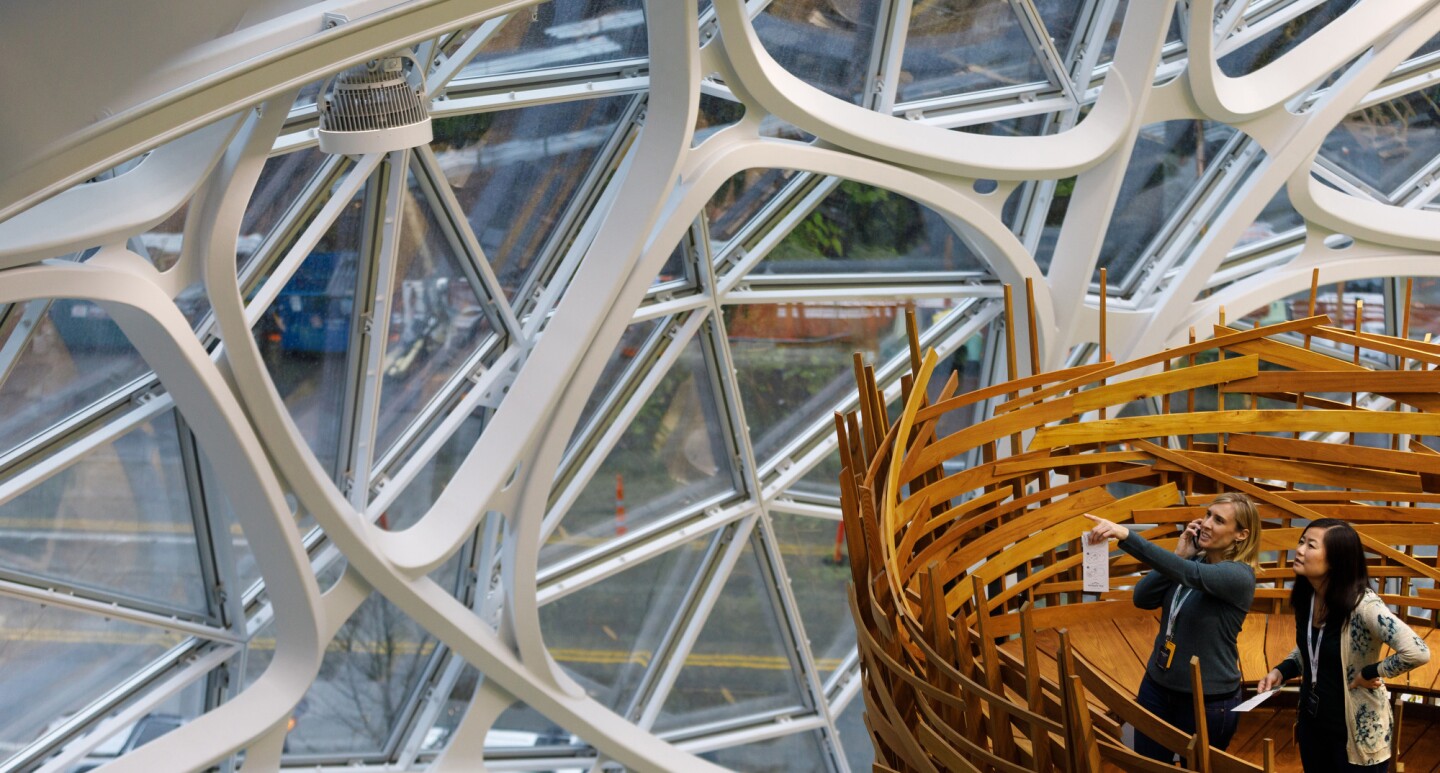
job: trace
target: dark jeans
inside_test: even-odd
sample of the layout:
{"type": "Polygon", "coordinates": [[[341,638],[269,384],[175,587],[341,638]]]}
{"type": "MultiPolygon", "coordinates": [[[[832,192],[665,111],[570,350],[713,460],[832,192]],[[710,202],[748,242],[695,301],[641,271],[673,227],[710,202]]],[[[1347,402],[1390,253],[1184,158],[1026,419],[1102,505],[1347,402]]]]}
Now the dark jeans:
{"type": "Polygon", "coordinates": [[[1302,766],[1305,773],[1386,773],[1389,766],[1389,760],[1373,765],[1355,765],[1348,762],[1347,751],[1348,738],[1343,734],[1316,732],[1308,732],[1303,716],[1296,728],[1296,737],[1301,756],[1302,766]]]}
{"type": "MultiPolygon", "coordinates": [[[[1191,694],[1173,691],[1156,684],[1147,673],[1140,686],[1136,702],[1166,722],[1187,733],[1195,733],[1195,721],[1191,694]]],[[[1226,697],[1206,700],[1205,709],[1208,743],[1215,749],[1226,750],[1238,726],[1239,715],[1231,710],[1243,700],[1238,686],[1234,694],[1226,697]]],[[[1174,762],[1175,753],[1137,730],[1135,734],[1135,751],[1148,758],[1167,763],[1174,762]]]]}

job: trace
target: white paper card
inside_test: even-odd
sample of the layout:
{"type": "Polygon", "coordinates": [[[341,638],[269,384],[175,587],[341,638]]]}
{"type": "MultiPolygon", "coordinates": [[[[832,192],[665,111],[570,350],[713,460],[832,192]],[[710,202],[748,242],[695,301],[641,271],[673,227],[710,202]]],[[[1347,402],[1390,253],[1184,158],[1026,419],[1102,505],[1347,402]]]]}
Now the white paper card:
{"type": "Polygon", "coordinates": [[[1257,694],[1253,697],[1243,702],[1232,709],[1232,711],[1241,712],[1246,712],[1258,706],[1278,692],[1278,689],[1257,694]]]}
{"type": "Polygon", "coordinates": [[[1083,557],[1083,591],[1090,593],[1101,593],[1109,590],[1109,540],[1103,540],[1093,544],[1082,536],[1084,542],[1083,557]]]}

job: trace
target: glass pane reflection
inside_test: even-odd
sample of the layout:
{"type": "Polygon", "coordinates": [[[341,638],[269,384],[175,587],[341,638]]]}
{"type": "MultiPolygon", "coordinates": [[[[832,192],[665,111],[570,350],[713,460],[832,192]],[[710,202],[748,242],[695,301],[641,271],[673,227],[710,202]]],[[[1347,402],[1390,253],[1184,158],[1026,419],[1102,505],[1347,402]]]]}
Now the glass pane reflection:
{"type": "Polygon", "coordinates": [[[12,599],[0,596],[0,694],[0,758],[6,758],[88,704],[126,680],[180,641],[179,635],[142,626],[12,599]]]}
{"type": "Polygon", "coordinates": [[[842,182],[762,260],[750,275],[948,272],[985,272],[985,267],[953,229],[933,210],[897,193],[848,180],[842,182]]]}
{"type": "Polygon", "coordinates": [[[517,290],[538,265],[544,249],[602,148],[610,140],[632,98],[613,97],[434,120],[434,146],[440,166],[508,297],[513,299],[517,290]]]}
{"type": "Polygon", "coordinates": [[[777,193],[794,178],[795,171],[779,169],[748,169],[733,176],[722,184],[706,205],[705,213],[710,226],[710,236],[715,254],[720,254],[736,236],[762,208],[771,203],[777,193]]]}
{"type": "Polygon", "coordinates": [[[590,696],[613,710],[624,711],[678,613],[705,555],[710,539],[706,537],[685,543],[600,582],[577,591],[540,608],[540,620],[550,652],[585,689],[590,696]]]}
{"type": "Polygon", "coordinates": [[[877,0],[855,0],[839,3],[822,0],[775,0],[754,21],[754,28],[765,49],[780,65],[800,79],[846,101],[860,103],[881,3],[877,0]]]}
{"type": "Polygon", "coordinates": [[[1219,59],[1218,64],[1224,74],[1234,78],[1256,71],[1274,61],[1338,17],[1351,7],[1357,0],[1326,0],[1318,6],[1304,12],[1287,22],[1219,59]]]}
{"type": "Polygon", "coordinates": [[[1048,80],[1048,74],[1031,45],[1010,3],[1005,0],[940,0],[942,2],[917,5],[910,19],[896,101],[912,101],[1048,80]]]}
{"type": "Polygon", "coordinates": [[[695,504],[734,489],[731,458],[725,439],[728,431],[720,418],[705,355],[699,339],[703,333],[687,343],[685,350],[643,406],[587,486],[572,505],[540,554],[542,565],[608,541],[630,530],[695,504]],[[623,520],[617,517],[617,493],[623,486],[625,513],[623,520]]]}
{"type": "Polygon", "coordinates": [[[1396,99],[1365,108],[1346,117],[1327,137],[1321,149],[1323,155],[1383,194],[1389,194],[1440,154],[1440,86],[1431,86],[1396,99]]]}
{"type": "Polygon", "coordinates": [[[87,453],[83,458],[0,507],[0,569],[37,575],[202,616],[209,612],[174,417],[168,412],[87,453]]]}
{"type": "Polygon", "coordinates": [[[787,735],[741,746],[727,748],[701,754],[702,758],[734,770],[749,773],[824,773],[831,770],[825,749],[818,730],[787,735]]]}
{"type": "MultiPolygon", "coordinates": [[[[46,429],[147,373],[148,367],[111,318],[97,305],[87,301],[61,299],[53,301],[31,301],[23,307],[25,314],[4,343],[33,332],[8,377],[0,385],[0,453],[8,452],[46,429]]],[[[13,310],[21,314],[19,304],[13,310]]]]}
{"type": "Polygon", "coordinates": [[[777,512],[771,514],[771,521],[822,684],[856,645],[856,635],[848,604],[848,586],[852,575],[843,545],[838,548],[840,560],[836,559],[841,524],[835,521],[777,512]]]}
{"type": "Polygon", "coordinates": [[[779,609],[775,607],[761,563],[759,536],[752,536],[737,562],[682,668],[654,726],[658,732],[803,704],[804,696],[792,663],[779,609]]]}
{"type": "Polygon", "coordinates": [[[1237,249],[1269,239],[1303,225],[1305,221],[1294,209],[1290,201],[1286,187],[1282,185],[1251,226],[1242,234],[1234,248],[1237,249]]]}
{"type": "Polygon", "coordinates": [[[237,265],[244,265],[278,223],[286,211],[296,204],[296,200],[328,157],[316,148],[306,149],[267,159],[243,217],[237,247],[237,265]]]}
{"type": "Polygon", "coordinates": [[[1097,268],[1108,267],[1111,286],[1118,287],[1136,264],[1145,248],[1190,195],[1225,143],[1235,134],[1235,130],[1227,125],[1204,121],[1187,121],[1181,120],[1148,125],[1142,128],[1131,155],[1114,213],[1108,225],[1097,268]]]}
{"type": "Polygon", "coordinates": [[[588,0],[552,0],[512,13],[503,26],[483,44],[477,54],[456,79],[478,78],[646,56],[647,34],[642,0],[609,0],[599,3],[588,0]]]}

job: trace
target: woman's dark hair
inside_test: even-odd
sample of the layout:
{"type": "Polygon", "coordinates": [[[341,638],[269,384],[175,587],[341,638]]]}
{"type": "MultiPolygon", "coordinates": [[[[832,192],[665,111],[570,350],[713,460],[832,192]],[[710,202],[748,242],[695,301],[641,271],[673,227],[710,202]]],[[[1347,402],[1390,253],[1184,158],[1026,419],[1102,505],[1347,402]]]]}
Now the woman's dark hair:
{"type": "MultiPolygon", "coordinates": [[[[1322,540],[1328,566],[1328,582],[1323,600],[1327,611],[1327,621],[1346,622],[1368,586],[1368,569],[1360,536],[1348,522],[1332,518],[1323,518],[1310,523],[1301,534],[1310,529],[1324,529],[1322,540]]],[[[1315,589],[1304,576],[1297,576],[1292,587],[1290,602],[1297,619],[1303,609],[1307,609],[1315,589]]]]}

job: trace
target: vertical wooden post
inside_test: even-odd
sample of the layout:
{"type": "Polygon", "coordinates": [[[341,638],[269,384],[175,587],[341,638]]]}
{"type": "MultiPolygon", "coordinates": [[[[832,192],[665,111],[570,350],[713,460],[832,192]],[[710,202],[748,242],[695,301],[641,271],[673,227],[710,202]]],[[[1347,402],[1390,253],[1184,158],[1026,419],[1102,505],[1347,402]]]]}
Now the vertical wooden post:
{"type": "Polygon", "coordinates": [[[1192,656],[1190,662],[1193,708],[1195,716],[1194,757],[1190,760],[1192,769],[1208,773],[1211,769],[1209,755],[1208,733],[1202,675],[1198,656],[1192,656]]]}

